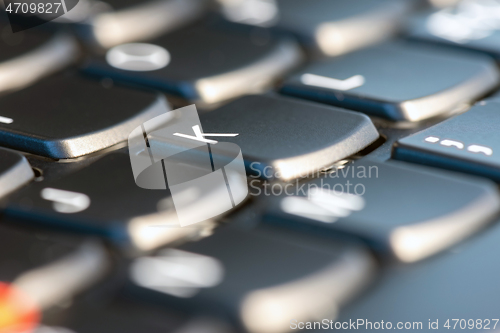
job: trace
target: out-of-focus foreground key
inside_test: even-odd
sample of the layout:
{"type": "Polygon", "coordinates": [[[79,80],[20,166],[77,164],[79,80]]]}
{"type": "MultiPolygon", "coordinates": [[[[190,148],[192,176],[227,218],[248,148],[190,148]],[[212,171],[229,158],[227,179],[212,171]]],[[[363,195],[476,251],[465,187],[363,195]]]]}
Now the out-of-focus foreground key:
{"type": "Polygon", "coordinates": [[[1,224],[0,229],[0,300],[0,332],[30,332],[33,327],[37,325],[43,312],[70,300],[73,296],[91,285],[104,275],[109,264],[106,252],[102,246],[97,243],[30,230],[20,230],[1,224]]]}
{"type": "Polygon", "coordinates": [[[363,321],[356,331],[369,332],[395,332],[398,323],[410,331],[426,332],[457,331],[469,330],[474,331],[494,331],[499,329],[498,308],[500,296],[497,277],[500,273],[500,267],[494,263],[500,250],[500,226],[496,225],[482,234],[440,256],[413,265],[395,266],[386,270],[373,288],[353,306],[346,310],[339,318],[339,322],[362,319],[363,321]],[[380,325],[381,319],[385,323],[384,328],[374,329],[375,325],[380,325]],[[392,327],[388,328],[387,323],[391,323],[392,327]]]}
{"type": "Polygon", "coordinates": [[[110,49],[105,57],[92,59],[84,68],[84,72],[101,77],[107,77],[127,83],[146,86],[193,101],[211,104],[246,94],[259,91],[300,63],[302,56],[297,44],[290,39],[275,39],[268,36],[261,38],[250,33],[212,28],[208,23],[194,26],[177,31],[146,43],[123,44],[110,49]]]}
{"type": "MultiPolygon", "coordinates": [[[[34,184],[12,196],[4,214],[19,223],[26,222],[94,234],[108,238],[118,243],[124,243],[125,247],[131,245],[138,250],[149,250],[165,244],[198,237],[210,231],[213,227],[213,223],[207,222],[185,227],[180,227],[169,190],[150,190],[141,188],[135,184],[128,154],[122,153],[114,153],[100,159],[84,169],[61,179],[34,184]]],[[[194,205],[192,209],[197,209],[194,205]]]]}
{"type": "Polygon", "coordinates": [[[468,111],[462,114],[398,141],[393,150],[393,158],[410,162],[428,165],[487,177],[500,182],[500,102],[493,100],[487,100],[477,104],[468,111]]]}
{"type": "Polygon", "coordinates": [[[34,178],[34,174],[26,158],[19,154],[14,152],[3,149],[0,149],[0,198],[19,188],[27,183],[34,178]]]}
{"type": "Polygon", "coordinates": [[[102,83],[70,75],[61,74],[44,80],[23,90],[0,97],[0,145],[35,154],[58,159],[72,158],[88,154],[111,146],[126,140],[131,131],[145,121],[168,111],[169,107],[164,97],[155,93],[114,86],[110,80],[102,83]]]}
{"type": "Polygon", "coordinates": [[[339,106],[398,121],[418,121],[445,114],[470,103],[490,92],[499,82],[499,72],[493,59],[483,55],[448,49],[436,46],[427,46],[409,43],[400,42],[383,44],[330,61],[311,65],[287,81],[281,90],[285,94],[339,106]]]}
{"type": "Polygon", "coordinates": [[[31,30],[13,33],[9,25],[0,22],[0,93],[23,88],[35,82],[45,76],[63,68],[76,60],[79,50],[76,41],[68,35],[64,34],[52,34],[31,30]]]}
{"type": "Polygon", "coordinates": [[[339,307],[348,301],[371,280],[376,265],[370,255],[361,248],[341,243],[332,244],[310,239],[305,236],[300,238],[288,237],[282,233],[274,233],[268,230],[243,231],[226,228],[198,242],[190,243],[176,249],[164,249],[152,256],[139,258],[131,263],[129,272],[130,280],[128,292],[139,297],[169,304],[174,308],[217,316],[241,325],[248,331],[258,333],[289,332],[291,318],[304,321],[314,318],[335,317],[339,307]]]}
{"type": "Polygon", "coordinates": [[[285,196],[276,199],[266,212],[264,220],[268,223],[325,236],[353,235],[362,239],[383,255],[390,255],[403,262],[413,262],[436,253],[471,235],[491,221],[500,208],[500,197],[494,184],[479,178],[463,178],[434,169],[413,166],[409,164],[393,162],[381,163],[369,161],[360,161],[310,183],[293,185],[286,189],[288,193],[296,189],[296,195],[285,196]]]}
{"type": "Polygon", "coordinates": [[[219,0],[224,16],[230,21],[261,26],[272,27],[280,31],[291,32],[296,36],[307,46],[318,50],[322,53],[329,56],[337,56],[378,42],[396,33],[402,21],[416,3],[415,1],[381,0],[383,1],[355,0],[346,1],[340,0],[311,0],[307,1],[297,0],[219,0]]]}
{"type": "MultiPolygon", "coordinates": [[[[256,95],[241,98],[216,110],[203,114],[200,118],[205,133],[237,133],[237,136],[225,137],[220,140],[235,143],[240,146],[248,171],[261,177],[269,179],[278,178],[285,180],[312,175],[316,172],[363,149],[380,136],[369,118],[364,115],[336,108],[273,95],[256,95]]],[[[150,140],[156,142],[156,138],[152,136],[150,140]]]]}

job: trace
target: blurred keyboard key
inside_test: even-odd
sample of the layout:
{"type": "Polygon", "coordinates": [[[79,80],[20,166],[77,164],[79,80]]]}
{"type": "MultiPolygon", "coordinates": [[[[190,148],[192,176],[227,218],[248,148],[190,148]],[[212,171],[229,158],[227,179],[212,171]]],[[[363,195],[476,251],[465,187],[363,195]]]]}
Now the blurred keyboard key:
{"type": "Polygon", "coordinates": [[[488,53],[496,58],[500,58],[500,25],[498,21],[500,9],[500,1],[494,0],[466,0],[458,2],[455,6],[445,8],[421,15],[413,19],[410,25],[410,37],[416,39],[428,42],[443,44],[488,53]]]}
{"type": "Polygon", "coordinates": [[[207,318],[192,318],[180,315],[177,311],[170,311],[160,307],[146,304],[128,299],[122,298],[109,299],[102,297],[80,299],[67,310],[63,310],[56,316],[51,316],[43,322],[36,333],[67,333],[71,332],[84,333],[136,333],[141,332],[158,333],[232,333],[228,324],[207,318]]]}
{"type": "Polygon", "coordinates": [[[363,240],[383,255],[388,255],[404,262],[414,262],[443,250],[471,235],[491,221],[500,209],[500,197],[494,184],[478,178],[463,178],[434,169],[413,166],[408,164],[395,162],[379,163],[370,161],[360,162],[345,166],[336,172],[309,183],[292,186],[287,191],[297,188],[295,195],[276,198],[265,213],[265,222],[288,228],[306,231],[325,236],[353,235],[363,240]]]}
{"type": "Polygon", "coordinates": [[[372,258],[364,249],[341,243],[331,244],[302,237],[298,239],[288,238],[283,234],[262,230],[243,231],[226,228],[198,242],[186,244],[176,249],[163,249],[154,255],[136,259],[130,264],[127,295],[134,295],[139,298],[166,304],[176,309],[219,317],[240,324],[249,332],[290,332],[290,318],[306,321],[315,318],[335,318],[339,307],[348,301],[371,280],[376,267],[372,258]]]}
{"type": "Polygon", "coordinates": [[[34,30],[22,31],[17,33],[13,33],[10,26],[0,22],[0,94],[10,91],[20,89],[30,85],[42,78],[63,68],[76,61],[79,53],[79,49],[76,42],[71,36],[64,34],[54,34],[44,33],[34,30]]]}
{"type": "Polygon", "coordinates": [[[110,50],[105,57],[92,60],[85,66],[84,72],[101,77],[109,77],[118,81],[150,87],[193,101],[211,104],[246,94],[260,91],[301,62],[301,53],[296,43],[287,39],[255,39],[251,33],[240,33],[232,31],[222,31],[202,25],[196,25],[164,36],[148,43],[136,43],[120,45],[110,50]]]}
{"type": "Polygon", "coordinates": [[[113,10],[95,15],[90,23],[92,39],[99,46],[103,48],[109,48],[120,44],[150,39],[158,37],[163,34],[188,24],[201,16],[209,4],[209,0],[159,0],[141,1],[135,0],[131,1],[113,0],[108,0],[104,2],[109,4],[113,10]]]}
{"type": "Polygon", "coordinates": [[[6,216],[19,223],[23,222],[50,227],[97,235],[110,239],[127,250],[146,251],[162,245],[197,237],[210,231],[214,225],[209,221],[186,227],[180,227],[169,190],[149,190],[141,188],[135,183],[128,154],[118,152],[103,157],[89,166],[75,173],[61,179],[36,183],[12,197],[5,211],[6,216]]]}
{"type": "Polygon", "coordinates": [[[169,107],[164,97],[155,93],[114,86],[110,80],[101,83],[76,76],[62,74],[44,80],[35,85],[0,98],[0,116],[8,121],[0,122],[0,145],[35,154],[58,159],[64,159],[82,156],[111,146],[126,140],[131,131],[145,121],[168,111],[169,107]]]}
{"type": "Polygon", "coordinates": [[[385,327],[376,331],[394,332],[400,322],[412,331],[426,332],[447,331],[449,326],[450,331],[467,329],[479,331],[494,331],[494,325],[498,330],[498,303],[500,293],[497,287],[500,270],[498,265],[492,264],[500,248],[500,227],[496,225],[482,234],[440,256],[412,265],[400,265],[388,268],[371,290],[355,304],[340,315],[339,322],[363,319],[356,331],[373,332],[376,322],[384,321],[385,327]],[[386,326],[390,322],[393,328],[386,326]]]}
{"type": "MultiPolygon", "coordinates": [[[[237,136],[224,137],[223,141],[237,144],[241,148],[247,171],[265,179],[277,178],[287,180],[314,174],[320,170],[363,149],[377,139],[379,135],[369,118],[364,115],[336,108],[309,103],[294,99],[271,95],[254,95],[240,98],[220,108],[201,115],[200,120],[205,133],[237,133],[237,136]]],[[[152,144],[161,147],[163,139],[152,134],[149,139],[152,144]]]]}
{"type": "Polygon", "coordinates": [[[315,49],[328,56],[336,56],[377,43],[395,34],[400,27],[402,21],[415,5],[415,1],[384,0],[380,1],[360,0],[345,1],[341,0],[311,0],[307,1],[295,0],[219,0],[223,14],[226,19],[235,22],[275,28],[276,30],[289,32],[295,35],[307,46],[315,49]]]}
{"type": "Polygon", "coordinates": [[[488,100],[478,103],[466,112],[398,141],[393,150],[393,158],[400,160],[443,168],[477,175],[490,178],[500,183],[500,157],[498,153],[500,149],[500,102],[493,100],[488,100]]]}
{"type": "Polygon", "coordinates": [[[396,121],[419,121],[432,117],[443,115],[474,101],[488,93],[499,83],[499,72],[493,60],[488,57],[471,53],[454,51],[443,48],[400,42],[380,45],[330,61],[311,65],[284,83],[281,91],[285,94],[352,109],[396,121]]]}
{"type": "Polygon", "coordinates": [[[442,8],[449,7],[455,5],[461,1],[463,0],[428,0],[429,3],[433,6],[438,8],[442,8]]]}
{"type": "Polygon", "coordinates": [[[25,157],[15,152],[3,149],[0,149],[0,198],[1,198],[31,181],[34,177],[34,174],[29,163],[28,162],[25,157]]]}
{"type": "Polygon", "coordinates": [[[0,307],[3,316],[0,322],[0,332],[26,332],[38,323],[41,313],[71,300],[75,295],[89,287],[103,277],[109,265],[107,254],[103,246],[93,241],[81,240],[51,233],[28,229],[22,230],[6,225],[0,225],[0,282],[0,307]],[[15,330],[22,328],[26,330],[15,330]]]}

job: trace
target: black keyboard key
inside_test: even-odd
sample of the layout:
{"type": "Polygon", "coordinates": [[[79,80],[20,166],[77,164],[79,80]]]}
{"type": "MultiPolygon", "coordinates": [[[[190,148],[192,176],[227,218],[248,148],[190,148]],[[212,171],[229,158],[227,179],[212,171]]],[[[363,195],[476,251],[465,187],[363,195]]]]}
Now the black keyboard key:
{"type": "Polygon", "coordinates": [[[138,84],[156,89],[194,101],[213,103],[261,90],[299,63],[301,59],[301,53],[295,42],[287,39],[268,39],[261,43],[253,38],[251,33],[238,33],[230,31],[221,31],[202,25],[197,25],[164,36],[147,44],[127,44],[117,46],[108,51],[106,57],[94,59],[84,67],[84,72],[133,84],[138,84]]]}
{"type": "Polygon", "coordinates": [[[170,0],[140,1],[136,0],[130,1],[109,0],[104,2],[111,6],[113,10],[101,13],[95,16],[90,22],[91,34],[93,41],[99,46],[103,48],[109,48],[119,44],[151,39],[190,23],[201,16],[207,8],[209,1],[203,0],[170,0]]]}
{"type": "Polygon", "coordinates": [[[145,121],[170,110],[164,97],[155,93],[109,85],[109,82],[101,83],[69,75],[58,75],[44,80],[25,89],[0,98],[0,145],[35,154],[58,159],[72,158],[88,154],[111,146],[126,140],[131,131],[145,121]]]}
{"type": "Polygon", "coordinates": [[[500,160],[498,152],[500,150],[499,121],[500,102],[492,100],[478,103],[468,111],[455,117],[398,141],[393,150],[393,158],[400,160],[443,168],[487,177],[500,183],[500,160]]]}
{"type": "MultiPolygon", "coordinates": [[[[247,170],[261,178],[271,179],[276,178],[287,180],[312,174],[363,149],[378,138],[378,133],[369,118],[363,115],[348,111],[273,95],[243,97],[220,108],[201,115],[200,119],[204,133],[237,133],[237,136],[220,138],[221,140],[237,144],[241,149],[247,170]]],[[[162,145],[162,137],[156,137],[153,132],[150,138],[152,144],[162,145]]]]}
{"type": "Polygon", "coordinates": [[[406,324],[410,331],[426,332],[451,331],[460,331],[465,328],[478,331],[498,329],[498,301],[500,297],[497,278],[500,273],[499,265],[492,264],[500,248],[498,240],[500,236],[500,229],[498,225],[486,232],[438,257],[412,265],[400,265],[387,269],[376,286],[355,304],[340,315],[339,322],[363,319],[356,331],[369,332],[377,331],[394,332],[398,321],[401,327],[406,324]],[[392,323],[392,328],[374,329],[375,321],[379,326],[381,320],[392,323]]]}
{"type": "Polygon", "coordinates": [[[443,115],[477,99],[491,91],[499,83],[499,73],[493,60],[486,56],[459,52],[437,47],[400,42],[380,45],[330,61],[311,65],[286,82],[281,90],[285,94],[339,106],[396,121],[419,121],[431,117],[443,115]]]}
{"type": "Polygon", "coordinates": [[[325,316],[334,318],[339,307],[347,302],[370,281],[376,268],[372,257],[361,248],[341,243],[331,244],[304,237],[298,238],[289,238],[282,233],[272,233],[267,230],[243,231],[227,228],[198,242],[187,244],[177,249],[164,249],[151,256],[136,259],[130,264],[128,294],[147,300],[163,303],[176,309],[219,317],[245,327],[245,331],[256,332],[289,332],[290,318],[304,321],[325,316]]]}
{"type": "Polygon", "coordinates": [[[459,48],[474,50],[487,53],[497,58],[500,58],[500,46],[498,42],[500,35],[500,31],[498,28],[498,12],[500,9],[500,3],[496,1],[463,1],[459,2],[454,6],[427,13],[416,17],[411,24],[410,33],[410,38],[423,41],[447,45],[459,48]]]}
{"type": "Polygon", "coordinates": [[[0,226],[0,308],[3,316],[0,322],[0,332],[19,332],[15,330],[8,330],[21,325],[35,325],[41,313],[72,300],[73,296],[89,287],[103,277],[109,265],[108,255],[102,246],[97,242],[72,238],[56,234],[48,233],[30,229],[22,230],[4,224],[0,226]]]}
{"type": "Polygon", "coordinates": [[[25,157],[15,152],[9,151],[4,149],[0,149],[0,198],[1,198],[15,190],[26,184],[34,178],[34,174],[29,163],[28,162],[25,157]]]}
{"type": "Polygon", "coordinates": [[[367,161],[348,165],[334,173],[318,179],[310,183],[294,185],[287,189],[288,193],[297,188],[296,195],[277,198],[264,214],[267,223],[300,230],[305,230],[325,236],[353,235],[365,241],[384,256],[388,255],[404,262],[413,262],[443,250],[469,236],[488,223],[500,209],[500,198],[495,185],[485,180],[462,178],[433,169],[422,168],[402,163],[393,162],[381,163],[367,161]]]}
{"type": "Polygon", "coordinates": [[[180,227],[169,190],[150,190],[141,188],[135,183],[128,154],[118,152],[103,157],[89,166],[64,178],[36,183],[12,197],[5,211],[5,215],[15,221],[60,228],[73,231],[98,235],[110,239],[128,250],[129,245],[139,250],[149,250],[156,247],[188,238],[195,238],[213,229],[213,222],[207,221],[192,226],[180,227]]]}
{"type": "Polygon", "coordinates": [[[12,32],[11,27],[0,22],[0,93],[23,88],[50,74],[59,70],[76,61],[79,54],[79,49],[75,40],[67,34],[52,34],[29,30],[16,33],[12,32]]]}
{"type": "Polygon", "coordinates": [[[271,26],[278,30],[292,33],[300,39],[306,46],[311,47],[329,56],[335,56],[374,44],[395,34],[399,29],[402,21],[415,5],[415,1],[384,0],[380,1],[360,0],[345,1],[341,0],[279,0],[275,1],[251,0],[218,0],[222,5],[223,14],[229,20],[237,22],[262,26],[271,26]]]}

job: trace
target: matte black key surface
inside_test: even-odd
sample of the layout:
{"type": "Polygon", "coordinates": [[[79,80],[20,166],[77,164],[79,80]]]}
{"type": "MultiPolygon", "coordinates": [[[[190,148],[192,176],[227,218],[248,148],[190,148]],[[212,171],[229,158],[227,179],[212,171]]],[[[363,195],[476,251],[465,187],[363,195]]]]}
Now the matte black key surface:
{"type": "Polygon", "coordinates": [[[500,31],[497,24],[498,16],[497,12],[500,10],[500,4],[496,1],[481,1],[467,1],[459,2],[454,6],[426,13],[416,17],[411,21],[409,30],[410,38],[427,42],[442,44],[452,46],[458,48],[468,49],[486,53],[496,58],[500,58],[500,31]]]}
{"type": "Polygon", "coordinates": [[[134,246],[140,250],[147,250],[173,241],[197,235],[201,232],[201,224],[190,227],[180,228],[171,199],[169,190],[149,190],[141,188],[135,183],[128,154],[114,153],[100,159],[89,166],[64,178],[53,181],[47,181],[34,184],[12,197],[4,214],[16,221],[33,223],[103,236],[117,242],[134,246]]]}
{"type": "Polygon", "coordinates": [[[22,31],[17,33],[13,33],[10,26],[0,21],[0,93],[19,89],[27,86],[46,76],[63,68],[75,61],[78,56],[79,50],[75,40],[68,35],[62,34],[52,34],[35,30],[22,31]]]}
{"type": "Polygon", "coordinates": [[[226,228],[198,242],[186,244],[178,249],[163,249],[153,256],[139,258],[132,262],[129,271],[130,281],[129,292],[139,297],[169,304],[176,309],[218,316],[243,325],[250,332],[288,332],[290,318],[306,320],[316,315],[335,316],[336,308],[347,301],[371,279],[375,266],[370,256],[360,248],[337,244],[322,243],[304,237],[300,239],[288,238],[282,234],[265,231],[242,231],[226,228]],[[275,308],[281,309],[284,316],[275,316],[275,308]],[[309,304],[305,308],[299,304],[309,304]]]}
{"type": "Polygon", "coordinates": [[[80,239],[28,228],[24,230],[1,223],[0,228],[0,281],[10,284],[23,292],[42,310],[58,305],[63,301],[68,301],[73,295],[91,285],[106,272],[108,261],[104,248],[98,243],[84,239],[80,239]]]}
{"type": "Polygon", "coordinates": [[[124,82],[150,87],[194,101],[213,103],[257,91],[282,75],[300,62],[301,55],[297,45],[290,40],[267,39],[262,43],[254,39],[250,33],[240,33],[232,31],[221,31],[201,24],[196,26],[177,31],[152,41],[146,46],[139,44],[118,46],[108,51],[107,56],[91,60],[84,68],[85,72],[101,77],[107,77],[124,82]],[[160,56],[165,61],[151,62],[150,54],[160,56]]]}
{"type": "Polygon", "coordinates": [[[310,232],[325,236],[353,235],[364,240],[383,255],[390,255],[401,261],[410,262],[416,261],[440,251],[469,236],[488,223],[500,209],[500,197],[495,185],[486,180],[463,177],[433,169],[413,166],[409,164],[394,162],[381,163],[369,161],[360,162],[345,166],[334,173],[309,183],[293,185],[286,189],[288,195],[291,191],[294,195],[277,198],[265,213],[264,220],[268,223],[310,232]]]}
{"type": "Polygon", "coordinates": [[[441,47],[399,42],[385,44],[367,49],[327,62],[311,65],[284,83],[282,93],[339,106],[394,120],[417,121],[447,113],[464,104],[472,102],[491,91],[499,83],[499,73],[492,59],[486,56],[449,50],[441,47]]]}
{"type": "Polygon", "coordinates": [[[218,0],[222,5],[222,10],[227,19],[238,22],[263,26],[270,26],[282,31],[290,32],[297,36],[306,46],[315,48],[327,55],[334,56],[346,53],[378,42],[396,33],[402,20],[414,5],[415,1],[400,1],[386,0],[380,1],[358,0],[345,1],[339,0],[311,0],[307,1],[295,0],[283,0],[263,2],[242,0],[238,1],[218,0]]]}
{"type": "Polygon", "coordinates": [[[35,154],[60,159],[82,156],[111,146],[127,139],[131,131],[145,121],[169,110],[166,101],[160,94],[105,84],[75,76],[60,75],[46,79],[31,87],[0,98],[0,136],[0,145],[35,154]],[[9,121],[1,121],[3,118],[9,121]]]}
{"type": "Polygon", "coordinates": [[[500,147],[500,124],[500,103],[493,100],[488,100],[477,104],[468,111],[462,114],[398,141],[393,150],[393,158],[410,162],[428,165],[487,177],[500,182],[500,159],[499,155],[500,147]]]}
{"type": "Polygon", "coordinates": [[[34,174],[26,158],[15,152],[9,151],[4,149],[0,149],[0,199],[4,196],[26,184],[34,178],[34,174]]]}
{"type": "MultiPolygon", "coordinates": [[[[363,149],[378,138],[378,133],[368,117],[360,114],[344,110],[273,95],[261,96],[254,95],[241,98],[218,109],[201,115],[200,119],[205,133],[238,133],[237,137],[222,137],[220,141],[231,142],[240,146],[248,171],[259,174],[261,178],[279,178],[287,180],[313,173],[363,149]]],[[[149,140],[156,142],[154,135],[149,140]]]]}
{"type": "MultiPolygon", "coordinates": [[[[382,275],[378,283],[352,306],[342,313],[338,320],[342,322],[351,320],[362,319],[373,323],[383,321],[392,323],[392,329],[379,329],[375,331],[394,332],[398,322],[421,322],[423,326],[413,328],[409,331],[429,332],[460,331],[460,325],[479,331],[491,331],[498,328],[498,306],[500,295],[497,277],[500,273],[496,255],[500,250],[498,239],[500,235],[500,227],[496,225],[482,234],[440,256],[412,265],[396,266],[389,269],[382,275]],[[470,318],[474,320],[474,325],[467,326],[467,322],[470,318]],[[429,328],[429,318],[433,325],[429,328]],[[435,330],[437,319],[439,326],[435,330]],[[445,325],[449,323],[449,330],[445,325]]],[[[361,325],[356,331],[373,332],[373,327],[361,325]]]]}

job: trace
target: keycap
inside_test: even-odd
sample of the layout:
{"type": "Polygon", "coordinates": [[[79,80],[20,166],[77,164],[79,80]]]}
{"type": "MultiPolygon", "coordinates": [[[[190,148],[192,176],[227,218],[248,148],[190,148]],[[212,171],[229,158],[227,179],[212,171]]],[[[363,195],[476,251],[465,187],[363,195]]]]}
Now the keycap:
{"type": "Polygon", "coordinates": [[[222,31],[207,23],[183,29],[146,43],[135,43],[119,45],[108,51],[105,57],[92,59],[83,67],[84,72],[100,77],[108,77],[123,82],[150,87],[192,101],[211,104],[261,90],[275,80],[300,63],[302,56],[296,43],[288,39],[256,38],[250,33],[245,33],[232,30],[222,31]]]}
{"type": "Polygon", "coordinates": [[[57,159],[66,159],[82,156],[111,146],[126,140],[131,131],[145,121],[170,109],[164,97],[156,93],[114,86],[112,82],[104,81],[102,84],[93,80],[87,80],[77,76],[61,74],[46,79],[33,86],[0,98],[0,145],[22,151],[57,159]]]}
{"type": "Polygon", "coordinates": [[[67,34],[60,33],[56,34],[45,33],[37,30],[30,30],[13,33],[10,26],[4,23],[0,22],[0,94],[6,92],[20,89],[30,85],[42,78],[63,68],[76,61],[79,54],[79,49],[75,40],[67,34]]]}
{"type": "Polygon", "coordinates": [[[390,0],[376,1],[358,0],[352,1],[332,0],[314,0],[310,1],[292,0],[220,0],[222,12],[226,19],[234,22],[274,28],[279,31],[285,31],[293,34],[299,38],[303,44],[327,56],[336,56],[377,43],[395,34],[399,29],[402,21],[415,6],[415,1],[396,1],[390,0]]]}
{"type": "MultiPolygon", "coordinates": [[[[434,169],[414,166],[410,164],[399,162],[387,162],[362,161],[347,165],[330,174],[309,183],[293,183],[284,189],[281,196],[274,196],[273,201],[263,212],[265,223],[333,238],[345,236],[353,236],[363,240],[382,256],[391,260],[395,259],[404,262],[414,262],[439,252],[468,237],[489,223],[498,212],[500,207],[499,195],[495,184],[480,178],[468,178],[434,169]]],[[[273,193],[279,193],[276,188],[273,193]]]]}
{"type": "MultiPolygon", "coordinates": [[[[202,114],[200,118],[204,133],[230,133],[239,135],[216,138],[222,141],[236,144],[241,148],[247,171],[258,178],[287,180],[312,175],[320,170],[361,150],[373,142],[378,138],[378,133],[369,118],[361,114],[284,97],[272,95],[254,95],[241,98],[213,111],[202,114]]],[[[160,149],[165,139],[154,134],[149,136],[149,141],[160,149]]]]}
{"type": "Polygon", "coordinates": [[[15,152],[4,149],[0,149],[0,198],[1,198],[14,191],[31,181],[35,177],[32,169],[25,157],[15,152]]]}
{"type": "Polygon", "coordinates": [[[490,57],[468,53],[464,53],[435,46],[418,45],[410,43],[395,42],[384,44],[367,49],[327,62],[312,64],[285,82],[281,90],[284,94],[339,106],[395,121],[418,121],[437,116],[441,116],[474,101],[491,91],[499,83],[499,72],[490,57]]]}
{"type": "Polygon", "coordinates": [[[1,250],[0,255],[0,297],[0,309],[2,309],[2,320],[0,320],[0,329],[4,332],[19,332],[13,328],[21,328],[30,329],[38,323],[43,312],[51,309],[71,300],[78,293],[83,291],[104,277],[109,264],[108,256],[103,246],[92,240],[80,239],[28,228],[24,230],[2,223],[0,227],[1,250]]]}
{"type": "Polygon", "coordinates": [[[61,229],[79,233],[95,235],[109,239],[128,252],[149,250],[162,245],[202,236],[208,234],[214,226],[213,222],[208,221],[185,227],[180,227],[169,190],[154,190],[144,189],[136,185],[132,171],[130,158],[127,153],[116,152],[105,156],[88,166],[74,173],[56,180],[35,183],[11,197],[4,213],[10,219],[19,223],[27,223],[61,229]]]}
{"type": "Polygon", "coordinates": [[[88,27],[90,31],[90,37],[94,43],[103,48],[109,48],[120,44],[134,42],[154,38],[188,24],[199,18],[206,11],[209,1],[203,0],[185,0],[127,1],[109,0],[104,2],[109,5],[113,10],[101,12],[96,15],[92,18],[88,27]]]}
{"type": "Polygon", "coordinates": [[[198,242],[189,243],[177,248],[163,249],[153,255],[135,259],[128,268],[129,282],[124,294],[147,302],[154,301],[176,309],[223,318],[244,327],[248,332],[288,332],[290,319],[306,320],[324,315],[334,317],[339,307],[349,300],[371,280],[376,269],[373,258],[362,248],[342,243],[324,243],[306,238],[289,238],[281,234],[263,230],[244,231],[226,228],[198,242]]]}
{"type": "Polygon", "coordinates": [[[163,333],[167,332],[178,333],[195,333],[199,332],[214,333],[232,333],[228,324],[208,318],[192,318],[181,315],[177,312],[167,310],[163,308],[124,298],[114,298],[106,297],[96,298],[80,298],[69,309],[61,311],[56,315],[47,316],[43,322],[37,329],[43,333],[75,332],[82,333],[108,333],[112,332],[129,333],[135,333],[143,331],[150,333],[163,333]]]}
{"type": "Polygon", "coordinates": [[[358,300],[359,301],[340,315],[339,322],[360,319],[365,320],[356,331],[373,332],[376,322],[380,325],[380,320],[393,325],[389,329],[385,326],[376,330],[384,332],[394,331],[398,322],[403,322],[399,326],[407,325],[411,331],[428,332],[469,330],[476,331],[493,331],[499,324],[497,308],[500,295],[497,286],[497,277],[499,273],[499,266],[491,264],[499,250],[498,238],[500,234],[500,230],[497,225],[478,236],[438,257],[413,265],[400,265],[388,268],[371,291],[358,300]]]}
{"type": "Polygon", "coordinates": [[[453,6],[434,11],[427,12],[414,18],[409,25],[409,37],[416,40],[452,46],[457,48],[468,49],[483,52],[498,58],[500,57],[500,47],[497,42],[500,38],[500,26],[498,23],[498,13],[500,10],[500,2],[495,0],[491,1],[487,0],[468,0],[458,2],[453,6]]]}
{"type": "Polygon", "coordinates": [[[394,146],[392,155],[394,159],[432,166],[487,177],[500,182],[500,161],[497,150],[500,149],[497,145],[500,138],[495,119],[499,119],[500,101],[492,99],[478,103],[468,111],[410,136],[399,140],[394,146]]]}

